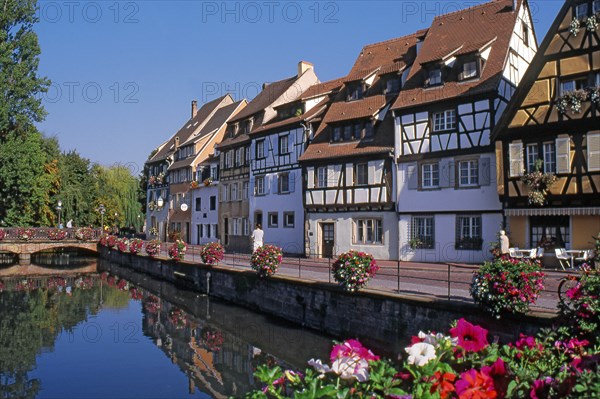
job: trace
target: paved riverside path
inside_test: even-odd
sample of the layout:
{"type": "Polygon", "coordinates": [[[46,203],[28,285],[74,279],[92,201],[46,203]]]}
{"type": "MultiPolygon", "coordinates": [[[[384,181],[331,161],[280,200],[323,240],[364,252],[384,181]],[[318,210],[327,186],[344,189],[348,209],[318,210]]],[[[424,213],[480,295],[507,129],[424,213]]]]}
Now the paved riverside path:
{"type": "MultiPolygon", "coordinates": [[[[375,277],[369,283],[366,289],[392,294],[398,294],[409,297],[459,301],[473,303],[469,290],[473,272],[478,269],[478,265],[430,263],[387,261],[376,261],[380,268],[375,277]]],[[[331,267],[335,259],[302,257],[285,257],[276,275],[291,277],[308,281],[329,282],[336,284],[330,273],[331,267]]],[[[531,307],[532,311],[554,315],[557,311],[558,297],[557,293],[559,281],[570,273],[562,271],[543,269],[546,274],[545,287],[535,305],[531,307]]],[[[219,266],[250,270],[250,254],[226,253],[224,259],[219,266]]],[[[188,245],[185,261],[196,262],[201,262],[200,253],[201,246],[188,245]]],[[[166,246],[162,255],[166,258],[166,246]]]]}

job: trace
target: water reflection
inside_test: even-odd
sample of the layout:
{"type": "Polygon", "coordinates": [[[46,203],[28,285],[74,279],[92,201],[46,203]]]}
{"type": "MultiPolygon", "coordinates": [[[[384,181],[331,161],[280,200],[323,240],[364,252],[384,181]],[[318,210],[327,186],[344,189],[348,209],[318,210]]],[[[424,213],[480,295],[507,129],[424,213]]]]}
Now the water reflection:
{"type": "Polygon", "coordinates": [[[278,323],[244,309],[211,300],[194,292],[183,291],[169,284],[109,264],[99,265],[102,273],[76,274],[30,277],[0,277],[0,398],[83,397],[209,397],[213,398],[242,397],[247,391],[256,388],[253,373],[257,365],[265,362],[281,364],[285,367],[303,367],[310,356],[319,355],[326,356],[330,345],[330,338],[278,323]],[[61,383],[61,377],[69,382],[61,383]]]}

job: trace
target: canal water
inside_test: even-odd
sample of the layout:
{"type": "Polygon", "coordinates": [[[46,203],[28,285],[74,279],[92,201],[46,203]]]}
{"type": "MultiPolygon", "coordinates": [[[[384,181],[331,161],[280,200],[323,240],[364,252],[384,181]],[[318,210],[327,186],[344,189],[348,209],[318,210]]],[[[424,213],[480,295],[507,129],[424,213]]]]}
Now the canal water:
{"type": "Polygon", "coordinates": [[[279,364],[284,367],[303,368],[311,357],[327,359],[332,339],[232,305],[223,303],[99,260],[90,266],[90,260],[67,262],[64,258],[41,257],[43,265],[31,265],[37,276],[18,276],[19,266],[1,267],[0,275],[0,398],[213,398],[242,397],[257,386],[252,373],[262,363],[279,364]]]}

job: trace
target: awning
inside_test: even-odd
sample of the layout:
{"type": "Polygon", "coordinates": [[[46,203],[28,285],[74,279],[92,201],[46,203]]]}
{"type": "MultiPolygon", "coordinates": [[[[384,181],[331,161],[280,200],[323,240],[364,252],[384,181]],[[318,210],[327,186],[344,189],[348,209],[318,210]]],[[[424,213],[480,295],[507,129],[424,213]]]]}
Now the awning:
{"type": "Polygon", "coordinates": [[[585,216],[600,215],[600,207],[582,207],[578,208],[574,207],[572,208],[536,208],[514,209],[505,209],[505,215],[508,216],[585,216]]]}

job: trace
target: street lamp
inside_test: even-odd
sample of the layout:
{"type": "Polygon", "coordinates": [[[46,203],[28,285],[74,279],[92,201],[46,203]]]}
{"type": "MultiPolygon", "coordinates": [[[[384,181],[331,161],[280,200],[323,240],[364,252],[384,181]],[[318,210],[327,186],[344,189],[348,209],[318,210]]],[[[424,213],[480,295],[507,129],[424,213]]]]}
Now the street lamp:
{"type": "Polygon", "coordinates": [[[62,205],[62,201],[60,200],[58,200],[56,209],[58,213],[58,226],[60,229],[61,225],[61,219],[62,205]]]}
{"type": "Polygon", "coordinates": [[[106,209],[104,205],[102,204],[100,204],[98,208],[99,213],[100,211],[101,217],[101,227],[103,233],[104,231],[104,215],[106,211],[106,209]]]}
{"type": "Polygon", "coordinates": [[[140,232],[141,232],[141,216],[139,213],[137,217],[138,223],[138,227],[137,231],[140,232]]]}
{"type": "MultiPolygon", "coordinates": [[[[157,201],[157,207],[158,209],[162,209],[165,203],[163,198],[160,196],[157,201]]],[[[165,226],[165,237],[167,237],[168,225],[168,219],[167,222],[167,226],[165,226]]],[[[165,241],[167,241],[166,238],[165,241]]],[[[167,215],[168,217],[168,212],[167,215]]],[[[160,237],[159,238],[160,240],[160,237]]]]}

